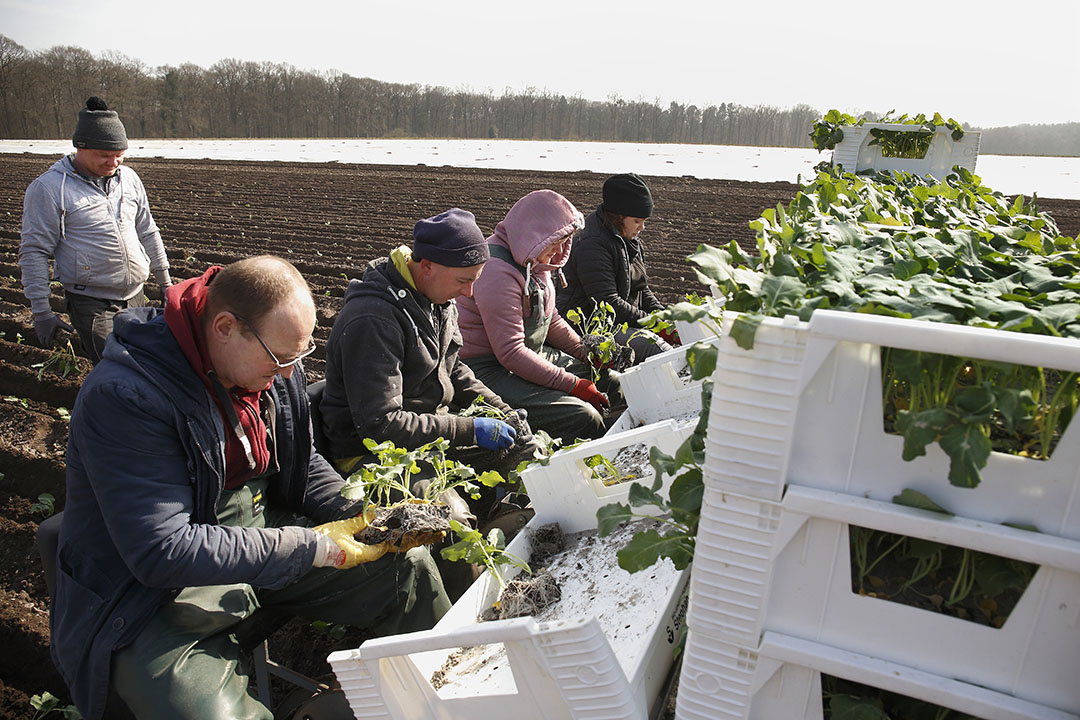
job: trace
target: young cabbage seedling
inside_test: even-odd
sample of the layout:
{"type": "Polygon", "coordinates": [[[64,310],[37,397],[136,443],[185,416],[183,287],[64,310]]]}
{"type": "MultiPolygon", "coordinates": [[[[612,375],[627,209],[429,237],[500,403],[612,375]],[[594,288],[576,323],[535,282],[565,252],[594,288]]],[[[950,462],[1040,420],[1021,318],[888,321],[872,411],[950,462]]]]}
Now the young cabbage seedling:
{"type": "Polygon", "coordinates": [[[505,537],[501,529],[495,528],[491,530],[486,538],[478,530],[470,528],[452,519],[449,524],[459,541],[441,551],[442,557],[451,561],[463,560],[470,563],[483,565],[499,583],[501,590],[505,590],[506,586],[501,570],[502,566],[516,567],[531,576],[531,568],[525,561],[513,554],[505,551],[505,537]]]}
{"type": "MultiPolygon", "coordinates": [[[[601,369],[606,368],[622,370],[630,366],[633,361],[633,351],[628,344],[620,344],[615,337],[616,333],[625,333],[629,327],[628,323],[617,324],[613,307],[608,302],[600,302],[595,304],[593,311],[586,318],[580,308],[568,310],[566,314],[567,319],[582,330],[582,343],[587,349],[594,382],[599,379],[601,369]]],[[[627,343],[634,338],[646,334],[646,330],[636,330],[625,338],[627,343]]]]}
{"type": "Polygon", "coordinates": [[[38,369],[37,378],[41,382],[46,369],[54,365],[65,379],[68,375],[79,371],[78,358],[69,338],[66,344],[57,350],[45,361],[41,363],[35,363],[30,367],[38,369]]]}
{"type": "Polygon", "coordinates": [[[478,475],[472,467],[458,462],[445,456],[450,443],[441,437],[414,450],[396,447],[391,440],[380,444],[369,438],[364,440],[365,447],[377,457],[378,462],[366,464],[346,480],[342,494],[349,499],[365,498],[374,504],[388,505],[401,500],[419,500],[430,504],[447,491],[460,489],[474,499],[480,496],[479,483],[490,488],[505,481],[499,472],[487,471],[478,475]],[[421,462],[434,470],[434,476],[418,498],[412,491],[412,477],[421,471],[421,462]]]}

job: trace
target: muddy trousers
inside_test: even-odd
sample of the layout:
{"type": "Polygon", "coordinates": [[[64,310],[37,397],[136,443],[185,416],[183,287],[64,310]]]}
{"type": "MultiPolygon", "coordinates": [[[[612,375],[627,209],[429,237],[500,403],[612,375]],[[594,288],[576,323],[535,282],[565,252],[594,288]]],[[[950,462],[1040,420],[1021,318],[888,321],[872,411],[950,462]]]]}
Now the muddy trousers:
{"type": "MultiPolygon", "coordinates": [[[[185,588],[172,602],[162,606],[133,644],[113,653],[112,682],[118,693],[139,720],[272,720],[274,714],[249,693],[249,663],[232,634],[235,625],[260,607],[270,607],[309,619],[368,628],[380,636],[429,629],[450,607],[432,558],[424,547],[401,554],[388,554],[377,561],[343,571],[326,568],[312,570],[288,586],[273,591],[242,584],[185,588]]],[[[262,492],[251,483],[224,498],[225,513],[219,511],[222,523],[261,527],[274,525],[263,516],[272,514],[269,509],[253,517],[254,498],[262,492]]]]}
{"type": "MultiPolygon", "coordinates": [[[[624,407],[617,380],[608,374],[597,383],[598,388],[609,396],[614,412],[603,415],[589,403],[565,392],[535,384],[515,375],[501,365],[495,356],[489,355],[464,360],[478,379],[513,408],[523,408],[527,411],[529,425],[533,430],[541,429],[567,443],[579,439],[593,439],[603,436],[613,417],[617,418],[620,406],[624,407]]],[[[591,378],[590,369],[586,364],[546,344],[538,353],[548,361],[581,378],[591,378]]]]}
{"type": "Polygon", "coordinates": [[[129,300],[107,300],[65,291],[65,305],[72,325],[78,333],[82,346],[87,356],[95,365],[100,362],[108,335],[112,333],[113,319],[117,312],[130,307],[143,307],[147,305],[147,300],[142,290],[129,300]]]}

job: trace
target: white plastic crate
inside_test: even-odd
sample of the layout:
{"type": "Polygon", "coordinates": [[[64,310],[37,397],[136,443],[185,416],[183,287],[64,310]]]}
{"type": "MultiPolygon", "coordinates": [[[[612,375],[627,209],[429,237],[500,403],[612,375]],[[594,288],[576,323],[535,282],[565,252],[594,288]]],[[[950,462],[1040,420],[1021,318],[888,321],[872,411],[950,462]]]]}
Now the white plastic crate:
{"type": "Polygon", "coordinates": [[[623,412],[612,426],[608,430],[605,434],[605,437],[610,437],[627,431],[642,425],[628,410],[623,412]]]}
{"type": "Polygon", "coordinates": [[[927,455],[909,462],[902,460],[902,438],[883,431],[880,347],[885,346],[1080,372],[1080,341],[939,323],[819,310],[807,324],[793,319],[767,319],[760,325],[753,350],[741,350],[727,333],[735,314],[725,315],[725,335],[720,342],[706,445],[705,485],[778,501],[789,483],[888,501],[907,487],[922,492],[956,515],[994,523],[1031,524],[1043,532],[1080,540],[1080,421],[1068,427],[1049,461],[992,452],[975,489],[952,486],[948,480],[949,459],[935,444],[927,447],[927,455]]]}
{"type": "Polygon", "coordinates": [[[675,720],[822,720],[821,673],[901,694],[988,720],[1079,720],[1077,715],[1016,698],[940,675],[929,673],[884,660],[773,632],[766,632],[759,648],[751,650],[710,638],[690,629],[680,677],[675,720]]]}
{"type": "MultiPolygon", "coordinates": [[[[498,598],[499,584],[486,572],[432,630],[366,641],[359,649],[331,653],[328,659],[356,718],[468,720],[508,716],[520,720],[646,719],[658,701],[673,662],[673,643],[683,619],[688,571],[676,571],[668,560],[634,577],[614,565],[601,578],[577,576],[571,588],[564,585],[562,603],[572,603],[578,614],[552,623],[525,618],[477,623],[477,614],[498,598]],[[449,681],[438,690],[431,680],[439,670],[449,681]]],[[[527,560],[531,554],[529,532],[540,525],[558,519],[537,514],[507,549],[527,560]]]]}
{"type": "MultiPolygon", "coordinates": [[[[699,321],[691,323],[677,319],[674,324],[682,345],[688,346],[700,341],[716,337],[712,319],[706,318],[709,323],[699,321]]],[[[710,315],[715,316],[719,315],[724,301],[723,297],[705,297],[705,303],[710,309],[710,315]]],[[[719,291],[714,289],[717,294],[719,291]]]]}
{"type": "Polygon", "coordinates": [[[1080,713],[1080,558],[1078,541],[817,489],[789,486],[782,503],[706,489],[695,554],[687,626],[703,635],[748,648],[756,648],[764,631],[775,631],[962,680],[1040,704],[1080,713]],[[1017,559],[1041,566],[1002,627],[997,628],[853,592],[848,528],[851,524],[1017,559]]]}
{"type": "Polygon", "coordinates": [[[692,344],[685,344],[653,356],[620,374],[620,386],[632,417],[641,423],[650,424],[666,419],[674,418],[701,411],[701,396],[702,380],[692,380],[689,374],[687,351],[692,344]]]}
{"type": "MultiPolygon", "coordinates": [[[[678,448],[693,431],[695,422],[678,422],[674,420],[667,420],[603,437],[553,454],[547,465],[534,464],[524,471],[521,477],[538,516],[556,518],[565,532],[573,533],[597,527],[596,513],[599,508],[610,503],[623,503],[627,502],[631,481],[606,487],[585,463],[586,458],[599,454],[611,459],[623,448],[643,444],[648,448],[655,447],[670,455],[674,455],[678,448]]],[[[672,478],[664,476],[661,494],[666,497],[672,478]]],[[[649,467],[650,476],[637,481],[650,486],[653,481],[649,467]]],[[[648,512],[650,508],[639,508],[639,512],[648,512]]]]}
{"type": "Polygon", "coordinates": [[[949,128],[938,128],[924,157],[917,159],[883,157],[880,144],[870,145],[873,138],[869,130],[876,129],[905,132],[918,132],[919,126],[892,123],[866,123],[860,126],[843,127],[844,138],[833,150],[833,165],[842,165],[847,172],[898,170],[921,176],[929,175],[940,180],[945,178],[956,164],[974,173],[978,154],[981,134],[977,131],[966,131],[960,140],[953,140],[949,128]]]}

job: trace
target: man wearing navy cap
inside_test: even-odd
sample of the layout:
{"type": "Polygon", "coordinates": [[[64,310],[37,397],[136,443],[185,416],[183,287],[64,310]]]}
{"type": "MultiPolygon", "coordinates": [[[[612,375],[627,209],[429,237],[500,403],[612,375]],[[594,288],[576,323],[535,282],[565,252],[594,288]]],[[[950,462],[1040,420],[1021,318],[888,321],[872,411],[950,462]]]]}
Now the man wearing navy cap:
{"type": "MultiPolygon", "coordinates": [[[[412,249],[401,245],[388,256],[369,262],[362,279],[349,281],[342,309],[335,320],[326,347],[326,386],[320,407],[328,455],[341,473],[351,472],[372,459],[362,441],[367,438],[413,449],[441,437],[449,441],[452,450],[472,446],[489,455],[512,445],[518,432],[529,433],[527,425],[458,358],[462,341],[454,298],[469,295],[489,256],[486,240],[470,212],[455,208],[415,223],[412,249]],[[452,412],[468,407],[478,396],[512,416],[510,423],[491,418],[463,417],[452,412]]],[[[478,465],[474,454],[468,464],[478,465]]]]}

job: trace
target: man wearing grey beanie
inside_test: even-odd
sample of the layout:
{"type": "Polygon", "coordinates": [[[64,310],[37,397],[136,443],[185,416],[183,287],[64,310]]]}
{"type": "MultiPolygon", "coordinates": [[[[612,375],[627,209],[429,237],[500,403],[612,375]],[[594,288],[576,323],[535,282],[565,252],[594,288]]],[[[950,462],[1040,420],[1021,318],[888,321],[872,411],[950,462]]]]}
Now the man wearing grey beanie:
{"type": "Polygon", "coordinates": [[[152,272],[162,290],[170,285],[169,265],[158,228],[151,215],[146,192],[137,174],[131,168],[120,168],[129,142],[121,120],[100,98],[91,97],[80,112],[72,140],[77,151],[63,158],[31,183],[25,194],[19,255],[24,293],[30,302],[35,332],[43,347],[51,347],[59,331],[77,331],[86,354],[96,364],[101,358],[115,313],[125,308],[145,305],[144,284],[152,272]],[[62,284],[70,325],[58,317],[50,305],[49,259],[53,258],[53,277],[62,284]]]}

